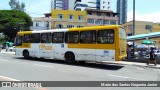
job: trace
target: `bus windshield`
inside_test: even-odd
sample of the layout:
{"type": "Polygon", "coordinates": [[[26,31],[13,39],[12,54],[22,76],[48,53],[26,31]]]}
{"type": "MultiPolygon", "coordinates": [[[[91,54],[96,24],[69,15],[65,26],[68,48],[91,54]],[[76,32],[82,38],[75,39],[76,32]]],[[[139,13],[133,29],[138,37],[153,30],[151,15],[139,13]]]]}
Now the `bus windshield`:
{"type": "Polygon", "coordinates": [[[22,36],[16,36],[15,43],[16,46],[21,46],[22,44],[22,36]]]}

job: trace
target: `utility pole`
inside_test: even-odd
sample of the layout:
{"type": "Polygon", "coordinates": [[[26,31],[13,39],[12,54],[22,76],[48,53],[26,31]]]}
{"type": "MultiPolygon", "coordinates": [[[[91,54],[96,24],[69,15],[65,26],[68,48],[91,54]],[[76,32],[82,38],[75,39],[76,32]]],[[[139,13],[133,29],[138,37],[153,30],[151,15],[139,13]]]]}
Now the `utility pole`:
{"type": "MultiPolygon", "coordinates": [[[[135,0],[133,0],[133,31],[132,36],[136,35],[135,34],[135,0]]],[[[135,41],[133,41],[133,54],[135,57],[135,46],[134,48],[135,44],[135,41]]]]}

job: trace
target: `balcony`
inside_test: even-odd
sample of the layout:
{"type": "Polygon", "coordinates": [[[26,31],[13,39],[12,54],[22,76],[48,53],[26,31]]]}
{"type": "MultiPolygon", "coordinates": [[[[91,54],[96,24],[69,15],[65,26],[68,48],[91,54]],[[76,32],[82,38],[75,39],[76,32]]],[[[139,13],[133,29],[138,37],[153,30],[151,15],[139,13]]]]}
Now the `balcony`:
{"type": "Polygon", "coordinates": [[[101,16],[91,15],[87,15],[87,18],[99,19],[108,20],[117,20],[118,22],[118,17],[113,17],[101,16]]]}

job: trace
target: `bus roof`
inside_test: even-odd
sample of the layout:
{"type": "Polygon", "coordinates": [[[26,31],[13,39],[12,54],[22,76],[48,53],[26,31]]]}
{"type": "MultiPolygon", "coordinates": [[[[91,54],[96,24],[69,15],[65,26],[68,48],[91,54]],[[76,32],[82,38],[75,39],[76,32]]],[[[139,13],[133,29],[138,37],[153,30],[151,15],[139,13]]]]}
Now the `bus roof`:
{"type": "Polygon", "coordinates": [[[28,31],[24,31],[18,32],[18,35],[28,34],[35,33],[40,33],[53,32],[62,32],[60,31],[64,32],[70,30],[68,31],[82,30],[92,30],[101,29],[105,28],[103,29],[109,28],[107,29],[122,27],[119,25],[108,25],[104,26],[92,26],[88,27],[76,28],[62,29],[56,29],[44,30],[40,30],[28,31]]]}
{"type": "Polygon", "coordinates": [[[67,31],[69,29],[52,29],[48,30],[41,30],[29,31],[23,31],[17,33],[19,34],[26,34],[37,33],[41,33],[54,32],[67,31]]]}
{"type": "Polygon", "coordinates": [[[81,30],[94,30],[101,29],[106,28],[104,29],[109,28],[109,29],[113,28],[117,28],[121,26],[119,25],[107,25],[105,26],[92,26],[88,27],[76,28],[69,28],[70,31],[81,30]]]}

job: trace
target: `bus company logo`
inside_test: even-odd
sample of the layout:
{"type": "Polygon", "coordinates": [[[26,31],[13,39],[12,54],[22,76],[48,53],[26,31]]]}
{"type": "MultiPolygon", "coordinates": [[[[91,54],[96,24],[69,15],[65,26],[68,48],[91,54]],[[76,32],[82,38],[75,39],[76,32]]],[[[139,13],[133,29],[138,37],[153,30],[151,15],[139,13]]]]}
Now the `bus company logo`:
{"type": "Polygon", "coordinates": [[[106,51],[105,49],[104,54],[104,55],[108,56],[109,55],[109,51],[106,51]]]}
{"type": "Polygon", "coordinates": [[[53,50],[53,47],[52,46],[48,46],[44,44],[40,44],[39,47],[41,50],[53,50]]]}

